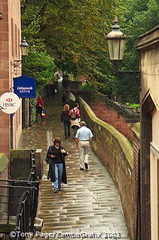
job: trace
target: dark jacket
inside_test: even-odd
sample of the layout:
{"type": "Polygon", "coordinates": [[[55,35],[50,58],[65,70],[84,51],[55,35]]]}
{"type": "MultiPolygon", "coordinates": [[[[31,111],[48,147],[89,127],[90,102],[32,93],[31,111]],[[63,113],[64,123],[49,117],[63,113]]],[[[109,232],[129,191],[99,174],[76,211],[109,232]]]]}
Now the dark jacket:
{"type": "Polygon", "coordinates": [[[67,114],[69,114],[69,110],[64,111],[64,109],[61,114],[61,122],[65,123],[69,123],[70,121],[70,116],[67,114]]]}
{"type": "MultiPolygon", "coordinates": [[[[55,180],[55,163],[53,158],[51,158],[51,155],[55,155],[54,150],[54,145],[50,145],[52,146],[49,146],[46,157],[46,161],[49,165],[48,177],[46,178],[50,179],[51,182],[54,182],[55,180]]],[[[66,157],[67,153],[61,153],[61,156],[63,164],[63,171],[62,182],[66,184],[67,184],[66,168],[65,163],[65,155],[66,157]]],[[[60,149],[64,149],[64,147],[60,146],[60,149]]]]}

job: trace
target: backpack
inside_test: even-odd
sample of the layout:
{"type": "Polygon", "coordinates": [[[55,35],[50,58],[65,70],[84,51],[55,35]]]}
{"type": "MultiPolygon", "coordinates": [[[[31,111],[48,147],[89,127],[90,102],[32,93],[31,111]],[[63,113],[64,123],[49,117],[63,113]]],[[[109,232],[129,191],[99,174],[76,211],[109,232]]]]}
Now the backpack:
{"type": "Polygon", "coordinates": [[[73,108],[71,115],[71,120],[76,120],[77,118],[76,114],[76,110],[74,109],[73,108]]]}

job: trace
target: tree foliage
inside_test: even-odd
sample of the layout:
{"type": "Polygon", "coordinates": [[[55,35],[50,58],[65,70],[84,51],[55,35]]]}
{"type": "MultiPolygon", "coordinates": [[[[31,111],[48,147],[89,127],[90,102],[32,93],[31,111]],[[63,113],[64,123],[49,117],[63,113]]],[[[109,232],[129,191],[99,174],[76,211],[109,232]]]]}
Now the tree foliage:
{"type": "Polygon", "coordinates": [[[127,36],[127,42],[125,54],[125,59],[123,63],[124,64],[126,69],[133,67],[134,69],[138,69],[139,67],[139,57],[136,48],[139,38],[139,36],[145,33],[158,25],[159,21],[159,5],[158,1],[154,0],[133,0],[135,1],[130,1],[129,6],[125,12],[124,15],[124,19],[123,24],[124,28],[124,32],[127,36]]]}
{"type": "Polygon", "coordinates": [[[36,78],[37,93],[38,93],[44,88],[46,84],[54,80],[54,73],[55,65],[53,59],[53,58],[45,49],[45,39],[39,38],[37,36],[41,28],[40,27],[40,23],[38,18],[37,17],[40,7],[37,3],[39,3],[37,1],[27,0],[22,0],[22,32],[23,36],[25,36],[29,45],[29,55],[24,59],[23,66],[23,74],[31,76],[36,78]]]}
{"type": "Polygon", "coordinates": [[[25,60],[24,62],[25,64],[24,73],[25,73],[30,76],[35,77],[36,79],[37,88],[38,92],[44,88],[47,83],[52,83],[55,65],[51,56],[45,51],[31,51],[29,55],[25,60]]]}
{"type": "Polygon", "coordinates": [[[111,29],[111,25],[115,16],[118,16],[121,29],[127,36],[127,42],[124,60],[121,66],[121,70],[132,70],[139,69],[139,57],[136,48],[138,40],[138,36],[148,31],[157,25],[159,21],[159,4],[157,0],[79,0],[22,0],[22,17],[23,35],[25,35],[31,45],[35,44],[38,52],[46,49],[53,59],[57,67],[64,72],[73,74],[75,79],[79,74],[85,74],[91,83],[91,85],[95,85],[105,93],[120,94],[124,91],[129,95],[131,90],[131,95],[135,95],[139,94],[139,90],[137,82],[137,77],[133,76],[134,80],[131,81],[132,76],[127,75],[116,78],[113,70],[114,66],[110,63],[108,55],[107,44],[103,34],[107,34],[111,29]],[[134,81],[136,85],[134,89],[134,81]]]}
{"type": "Polygon", "coordinates": [[[95,0],[89,1],[90,0],[80,1],[66,1],[51,1],[46,7],[42,17],[42,29],[40,33],[41,37],[45,35],[46,36],[46,43],[50,53],[54,56],[57,65],[64,68],[62,70],[72,73],[75,77],[80,74],[85,74],[89,76],[92,80],[95,80],[94,76],[100,71],[95,53],[99,50],[104,52],[106,46],[104,36],[103,34],[106,26],[108,25],[105,20],[111,17],[111,12],[110,5],[115,1],[99,1],[95,0]],[[103,8],[107,9],[104,13],[103,8]]]}
{"type": "MultiPolygon", "coordinates": [[[[136,48],[139,40],[139,36],[145,33],[158,25],[159,21],[159,4],[157,0],[129,0],[125,5],[124,10],[120,19],[119,23],[121,27],[121,31],[127,36],[127,40],[126,47],[124,55],[124,59],[121,65],[121,70],[125,71],[134,70],[139,70],[139,56],[138,52],[136,48]]],[[[139,74],[119,74],[118,78],[114,82],[114,87],[113,89],[116,95],[126,95],[125,99],[129,99],[131,101],[137,101],[137,97],[139,100],[139,95],[140,81],[139,74]]]]}
{"type": "Polygon", "coordinates": [[[101,60],[98,55],[99,51],[101,56],[103,52],[103,58],[106,56],[107,46],[104,34],[110,26],[109,20],[114,18],[115,7],[116,5],[116,0],[79,0],[81,1],[73,0],[44,0],[40,1],[34,0],[22,0],[23,18],[23,25],[27,36],[32,36],[30,41],[35,42],[40,41],[40,43],[44,43],[47,50],[55,60],[57,67],[66,72],[71,73],[76,77],[81,74],[87,75],[91,81],[97,84],[96,76],[100,76],[104,77],[103,70],[100,66],[101,60]]]}

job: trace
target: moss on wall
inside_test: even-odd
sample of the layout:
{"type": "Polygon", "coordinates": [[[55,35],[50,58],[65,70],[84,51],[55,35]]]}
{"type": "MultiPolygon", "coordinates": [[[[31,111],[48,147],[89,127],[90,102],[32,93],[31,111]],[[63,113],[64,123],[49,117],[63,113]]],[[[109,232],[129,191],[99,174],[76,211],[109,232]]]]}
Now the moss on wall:
{"type": "Polygon", "coordinates": [[[0,153],[0,174],[5,170],[9,162],[9,160],[4,153],[0,153]]]}
{"type": "Polygon", "coordinates": [[[13,179],[22,179],[24,180],[28,178],[30,171],[30,150],[23,149],[21,150],[11,150],[10,155],[10,177],[13,179]]]}
{"type": "Polygon", "coordinates": [[[140,122],[136,123],[133,125],[133,126],[132,130],[138,140],[140,139],[140,122]]]}

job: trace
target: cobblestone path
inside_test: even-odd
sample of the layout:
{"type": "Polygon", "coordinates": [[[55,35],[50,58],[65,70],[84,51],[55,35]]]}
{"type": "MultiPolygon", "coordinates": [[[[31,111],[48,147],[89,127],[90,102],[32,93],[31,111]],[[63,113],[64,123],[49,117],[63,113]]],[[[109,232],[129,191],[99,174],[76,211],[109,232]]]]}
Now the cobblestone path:
{"type": "Polygon", "coordinates": [[[38,240],[42,237],[47,238],[48,233],[51,233],[50,237],[53,239],[104,239],[116,239],[129,240],[126,224],[123,214],[119,195],[117,190],[107,171],[92,151],[90,154],[89,159],[90,167],[89,171],[79,171],[79,156],[78,149],[75,148],[73,139],[71,137],[69,140],[64,138],[63,126],[60,120],[60,116],[62,108],[61,93],[61,89],[59,86],[59,91],[55,97],[46,99],[45,104],[47,112],[47,116],[44,124],[39,124],[25,130],[23,130],[18,148],[21,149],[27,148],[39,149],[43,149],[44,157],[44,174],[42,179],[40,182],[40,187],[37,218],[38,217],[43,219],[43,227],[40,233],[36,232],[38,240]],[[47,179],[48,166],[45,162],[45,157],[48,145],[50,144],[49,136],[55,137],[57,136],[62,139],[62,143],[69,153],[66,159],[68,185],[62,185],[61,191],[55,194],[53,191],[51,184],[47,179]]]}

